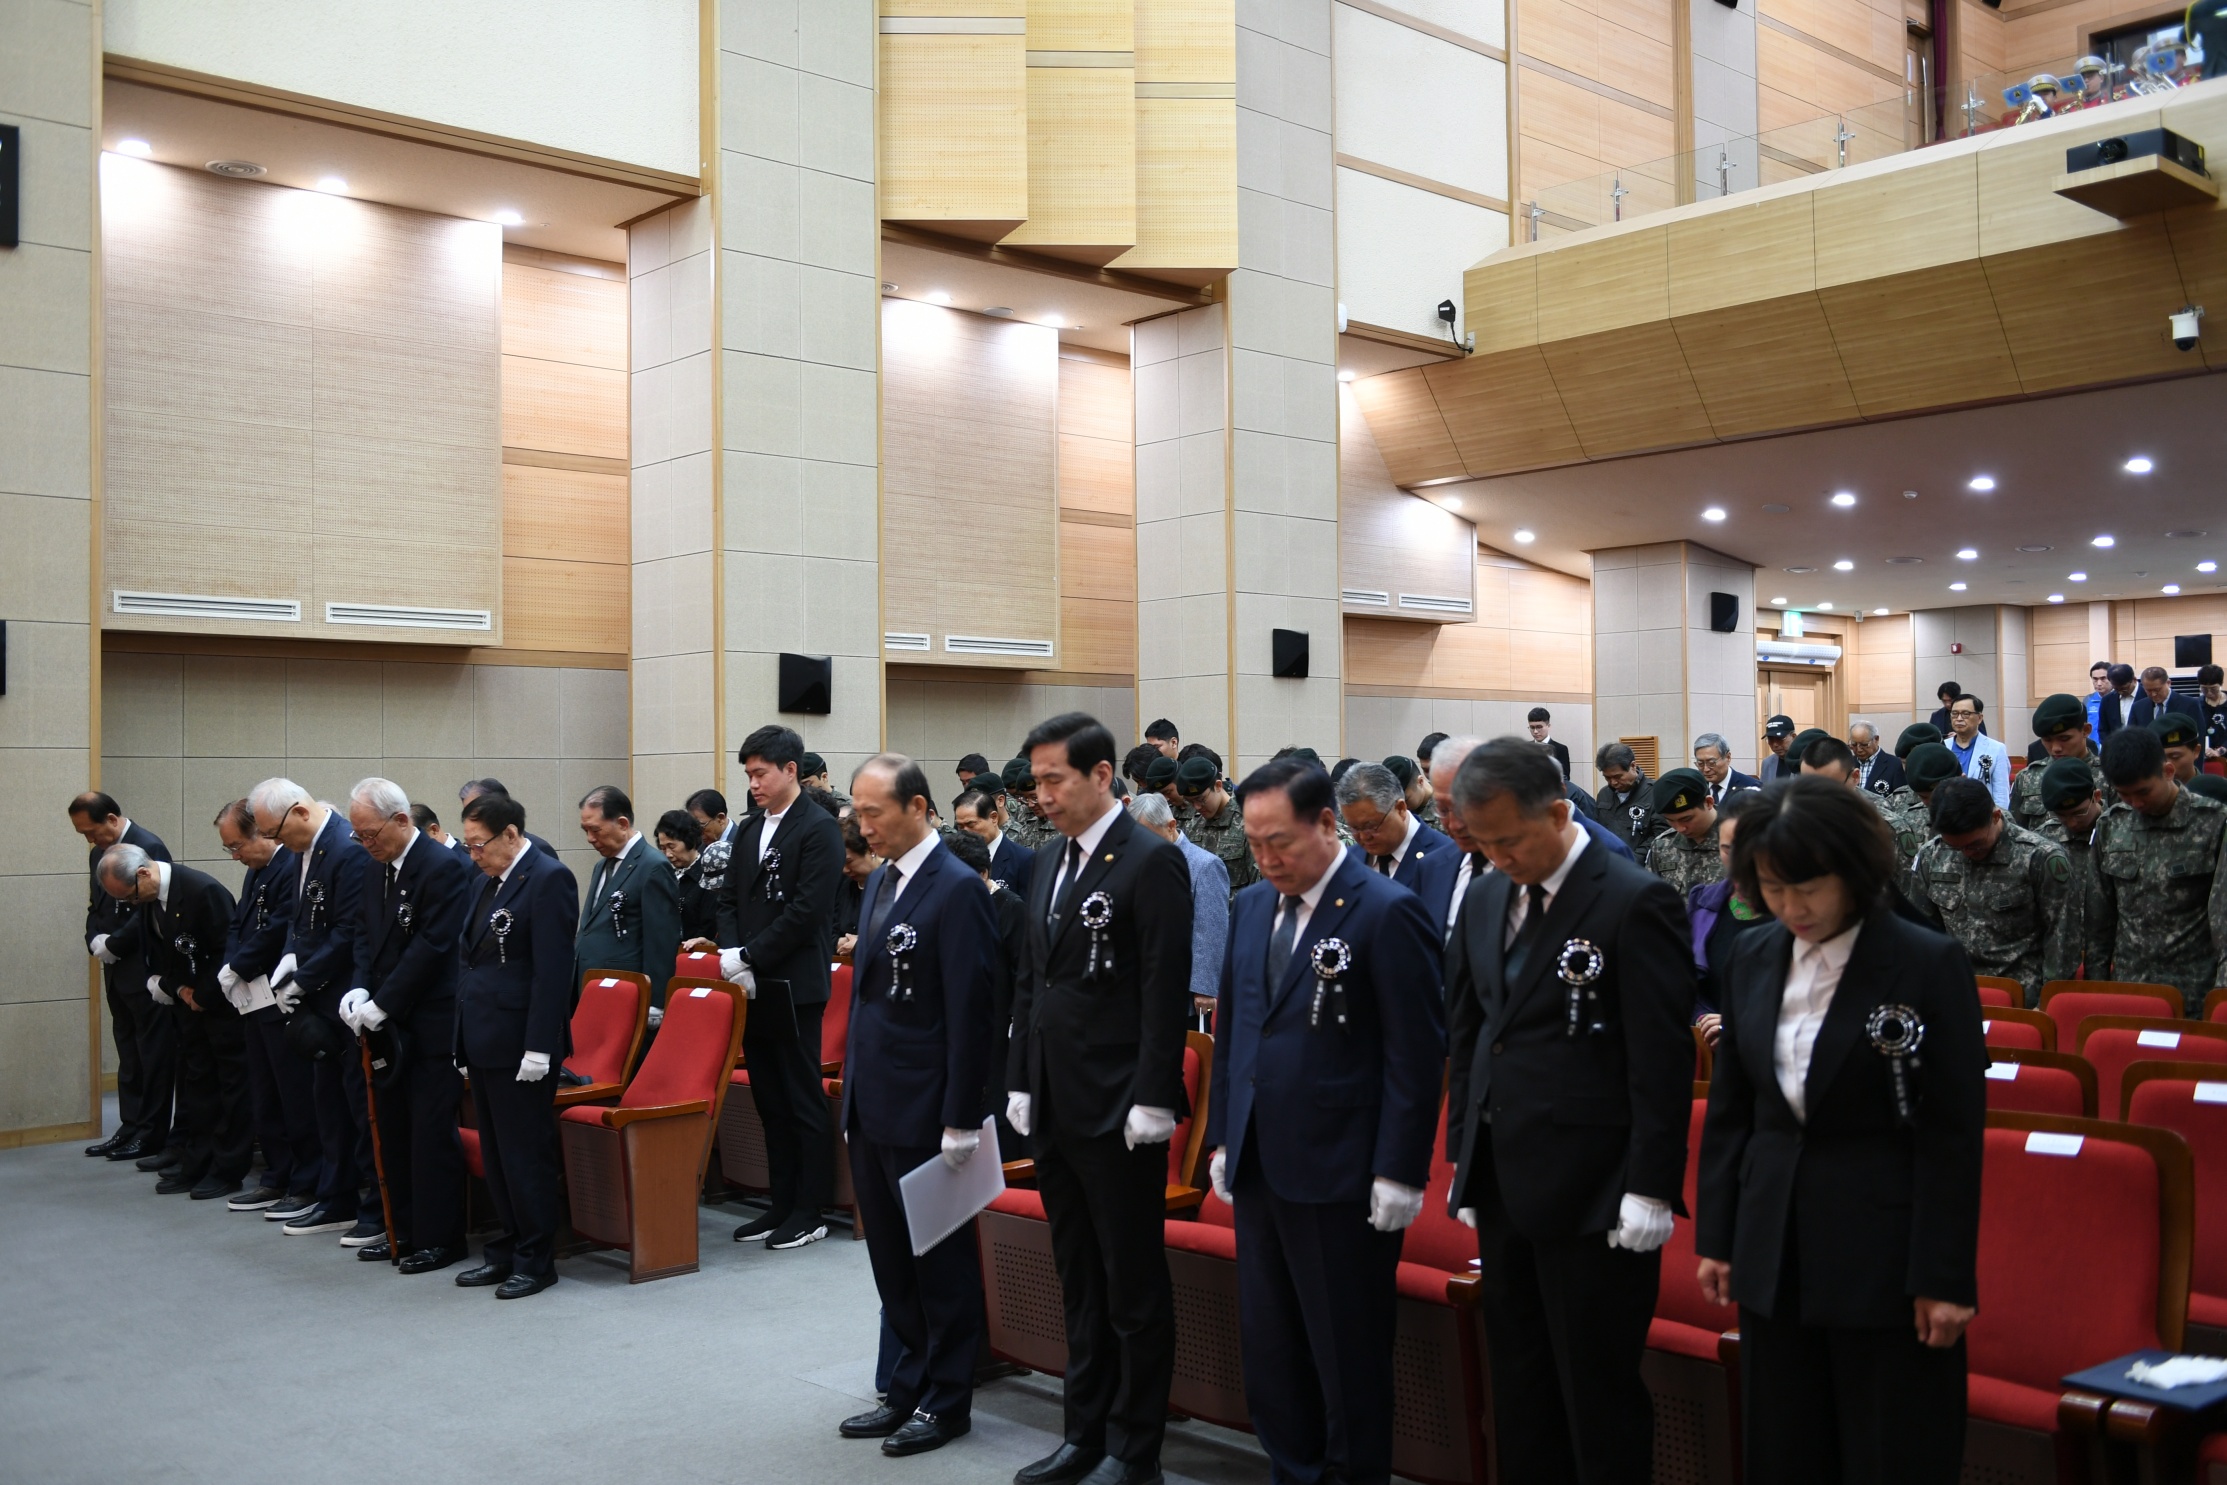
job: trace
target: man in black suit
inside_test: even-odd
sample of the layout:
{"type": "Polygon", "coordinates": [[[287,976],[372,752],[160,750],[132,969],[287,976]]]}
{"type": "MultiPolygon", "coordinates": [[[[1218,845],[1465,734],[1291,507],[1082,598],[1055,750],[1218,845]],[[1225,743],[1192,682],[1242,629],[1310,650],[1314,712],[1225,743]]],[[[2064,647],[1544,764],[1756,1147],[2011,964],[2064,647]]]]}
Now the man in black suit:
{"type": "Polygon", "coordinates": [[[997,944],[989,896],[976,875],[944,847],[928,823],[929,787],[925,772],[910,758],[886,754],[868,760],[851,780],[855,817],[868,843],[884,863],[866,881],[856,955],[841,1117],[858,1205],[885,1319],[902,1347],[882,1405],[841,1423],[845,1438],[882,1437],[884,1454],[902,1456],[934,1449],[970,1430],[973,1380],[984,1314],[979,1257],[971,1222],[916,1256],[899,1184],[902,1175],[939,1157],[955,1170],[973,1159],[997,1160],[999,1150],[980,1150],[997,944]]]}
{"type": "Polygon", "coordinates": [[[1730,745],[1719,733],[1704,733],[1696,738],[1693,751],[1695,766],[1708,786],[1712,805],[1720,805],[1727,794],[1744,789],[1761,789],[1762,780],[1732,768],[1730,745]]]}
{"type": "Polygon", "coordinates": [[[67,808],[72,828],[88,842],[89,897],[84,935],[88,953],[102,964],[103,983],[117,1055],[118,1130],[85,1150],[84,1154],[122,1161],[158,1157],[164,1151],[170,1132],[175,1075],[172,1020],[145,990],[146,968],[137,952],[109,941],[136,919],[136,911],[102,890],[98,864],[104,851],[120,843],[134,845],[159,862],[172,859],[164,843],[152,832],[126,818],[115,800],[104,792],[94,791],[75,797],[67,808]]]}
{"type": "Polygon", "coordinates": [[[1905,780],[1901,761],[1894,754],[1883,749],[1876,727],[1868,722],[1859,721],[1851,724],[1847,739],[1851,752],[1857,760],[1859,787],[1882,796],[1891,794],[1905,780]]]}
{"type": "Polygon", "coordinates": [[[678,888],[672,869],[634,826],[630,797],[616,785],[602,785],[588,791],[578,805],[581,832],[602,859],[595,865],[582,909],[575,943],[574,994],[590,970],[626,970],[647,974],[651,984],[651,1007],[660,1014],[682,937],[678,888]]]}
{"type": "Polygon", "coordinates": [[[1068,713],[1039,724],[1023,742],[1041,811],[1058,834],[1038,851],[1029,901],[1029,956],[1015,999],[1007,1082],[1009,1122],[1034,1141],[1038,1176],[1063,1294],[1069,1361],[1064,1391],[1064,1442],[1057,1451],[1017,1472],[1016,1485],[1157,1485],[1174,1351],[1174,1320],[1163,1228],[1168,1142],[1187,1107],[1183,1078],[1184,1029],[1190,1015],[1191,887],[1186,860],[1176,847],[1136,825],[1113,798],[1115,743],[1107,728],[1083,713],[1068,713]]]}
{"type": "Polygon", "coordinates": [[[465,805],[460,832],[484,876],[463,922],[463,968],[457,984],[453,1056],[469,1073],[486,1181],[502,1232],[483,1247],[481,1264],[455,1276],[458,1287],[497,1286],[498,1300],[530,1296],[557,1283],[553,1248],[562,1215],[554,1072],[569,1051],[574,926],[578,912],[577,879],[555,855],[532,845],[524,831],[525,811],[506,794],[487,793],[465,805]]]}
{"type": "MultiPolygon", "coordinates": [[[[1264,880],[1237,894],[1219,988],[1207,1141],[1215,1198],[1234,1204],[1244,1389],[1252,1419],[1278,1480],[1386,1485],[1392,1460],[1397,1271],[1404,1230],[1421,1213],[1438,1119],[1444,1054],[1440,931],[1432,907],[1339,843],[1328,777],[1318,768],[1285,758],[1258,768],[1238,789],[1246,836],[1264,880]]],[[[1405,809],[1392,774],[1376,765],[1357,765],[1338,788],[1368,768],[1371,787],[1405,809]]]]}
{"type": "Polygon", "coordinates": [[[413,1274],[443,1269],[464,1256],[464,1164],[455,1122],[463,1088],[448,1050],[454,1046],[459,949],[474,878],[466,856],[440,847],[413,825],[407,793],[390,780],[374,777],[356,784],[348,809],[353,834],[374,863],[363,888],[352,988],[340,1003],[341,1019],[369,1045],[374,1058],[380,1152],[395,1232],[357,1251],[360,1260],[384,1262],[399,1254],[401,1272],[413,1274]]]}
{"type": "Polygon", "coordinates": [[[249,802],[243,798],[227,805],[214,820],[224,852],[245,869],[218,976],[223,992],[241,1016],[247,1064],[251,1124],[265,1161],[262,1183],[227,1200],[230,1211],[263,1211],[266,1220],[289,1221],[315,1205],[320,1163],[311,1066],[285,1047],[285,1019],[270,992],[269,976],[283,954],[294,910],[299,865],[292,853],[256,832],[249,802]]]}
{"type": "Polygon", "coordinates": [[[1682,1193],[1693,1059],[1691,951],[1684,908],[1669,884],[1593,845],[1571,816],[1554,762],[1524,740],[1500,739],[1471,751],[1455,781],[1454,798],[1472,836],[1498,869],[1470,888],[1448,957],[1448,1156],[1456,1165],[1450,1205],[1477,1231],[1501,1481],[1643,1484],[1651,1475],[1652,1401],[1639,1371],[1660,1277],[1660,1251],[1682,1193]]]}
{"type": "Polygon", "coordinates": [[[1004,833],[1009,820],[1002,783],[986,773],[955,800],[951,822],[958,829],[982,839],[990,853],[990,877],[1021,898],[1027,897],[1035,854],[1004,833]]]}
{"type": "Polygon", "coordinates": [[[1566,781],[1571,779],[1569,752],[1566,746],[1551,736],[1551,713],[1546,707],[1532,707],[1527,714],[1527,727],[1532,739],[1546,748],[1556,759],[1566,781]]]}
{"type": "Polygon", "coordinates": [[[136,905],[135,934],[148,973],[144,989],[172,1018],[177,1056],[176,1118],[169,1143],[179,1162],[166,1170],[156,1188],[159,1195],[190,1192],[194,1200],[208,1200],[238,1191],[250,1166],[252,1153],[244,1036],[238,1014],[224,994],[218,977],[235,902],[229,890],[203,872],[152,858],[139,847],[120,843],[103,854],[99,871],[103,887],[114,899],[136,905]]]}
{"type": "Polygon", "coordinates": [[[338,1049],[313,1064],[313,1090],[321,1153],[318,1205],[283,1224],[289,1236],[341,1232],[344,1246],[363,1247],[382,1237],[385,1225],[375,1189],[359,1062],[352,1054],[339,1014],[339,999],[353,985],[362,882],[371,862],[342,817],[290,779],[275,777],[258,784],[249,797],[258,833],[286,848],[297,859],[296,903],[285,951],[270,975],[273,998],[290,1021],[305,1017],[326,1023],[323,1027],[289,1025],[288,1037],[305,1045],[314,1040],[338,1049]]]}
{"type": "Polygon", "coordinates": [[[718,943],[694,940],[686,947],[718,950],[722,976],[742,986],[750,1001],[743,1042],[752,1091],[763,1127],[770,1184],[768,1212],[735,1230],[735,1241],[765,1240],[771,1250],[800,1248],[825,1237],[824,1208],[832,1197],[832,1137],[821,1073],[821,1022],[829,995],[834,906],[845,860],[841,829],[831,814],[801,798],[798,766],[804,754],[803,739],[791,728],[770,724],[751,733],[739,750],[757,812],[735,830],[720,899],[718,943]]]}
{"type": "Polygon", "coordinates": [[[980,878],[989,894],[996,938],[992,979],[991,1054],[985,1073],[985,1099],[997,1120],[1002,1160],[1025,1158],[1030,1149],[1027,1139],[1012,1128],[1005,1115],[1005,1077],[1010,1050],[1013,997],[1026,959],[1028,911],[1025,898],[999,884],[988,873],[988,850],[976,836],[957,830],[943,842],[957,859],[980,878]]]}
{"type": "Polygon", "coordinates": [[[2195,696],[2173,693],[2168,673],[2162,668],[2153,666],[2140,672],[2140,693],[2125,705],[2125,724],[2134,727],[2149,726],[2157,717],[2176,713],[2190,718],[2196,725],[2198,736],[2202,735],[2204,724],[2203,709],[2195,696]]]}

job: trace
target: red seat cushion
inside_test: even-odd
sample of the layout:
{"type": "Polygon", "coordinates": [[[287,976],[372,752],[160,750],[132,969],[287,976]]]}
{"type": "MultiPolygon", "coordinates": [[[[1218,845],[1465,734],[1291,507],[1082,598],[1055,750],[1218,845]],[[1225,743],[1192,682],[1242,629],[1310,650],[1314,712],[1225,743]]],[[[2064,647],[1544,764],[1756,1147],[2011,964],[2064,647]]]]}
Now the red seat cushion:
{"type": "Polygon", "coordinates": [[[2227,1300],[2210,1296],[2227,1296],[2227,1102],[2197,1101],[2200,1090],[2207,1098],[2227,1096],[2227,1088],[2192,1076],[2188,1079],[2148,1079],[2136,1086],[2129,1110],[2129,1122],[2165,1128],[2179,1134],[2191,1152],[2194,1174],[2194,1238],[2191,1279],[2190,1320],[2206,1325],[2227,1326],[2227,1300]],[[2212,1318],[2198,1318],[2200,1304],[2212,1318]]]}
{"type": "Polygon", "coordinates": [[[2016,1004],[2010,992],[2001,986],[1980,985],[1978,989],[1978,997],[1982,1006],[1996,1006],[2007,1007],[2016,1004]]]}
{"type": "Polygon", "coordinates": [[[569,1025],[573,1050],[565,1065],[598,1083],[624,1083],[629,1070],[625,1065],[642,1012],[640,986],[627,978],[589,975],[586,979],[569,1025]]]}
{"type": "Polygon", "coordinates": [[[460,1126],[458,1132],[465,1164],[471,1174],[485,1179],[485,1171],[478,1130],[470,1126],[460,1126]]]}
{"type": "Polygon", "coordinates": [[[1234,1262],[1236,1257],[1236,1240],[1234,1229],[1202,1221],[1169,1221],[1164,1224],[1166,1247],[1223,1259],[1234,1262]]]}
{"type": "Polygon", "coordinates": [[[1448,1306],[1447,1284],[1454,1275],[1436,1266],[1403,1261],[1398,1264],[1396,1272],[1396,1289],[1400,1297],[1440,1306],[1448,1306]]]}
{"type": "Polygon", "coordinates": [[[2067,990],[2056,995],[2041,1009],[2056,1022],[2058,1050],[2082,1052],[2077,1030],[2081,1021],[2095,1015],[2178,1017],[2182,1007],[2157,996],[2067,990]]]}
{"type": "Polygon", "coordinates": [[[828,1065],[841,1066],[847,1055],[847,1037],[851,1006],[852,966],[839,964],[831,967],[830,997],[822,1015],[820,1060],[823,1067],[828,1065]]]}
{"type": "Polygon", "coordinates": [[[2088,1117],[2081,1081],[2072,1070],[2004,1061],[1990,1065],[1986,1087],[1986,1102],[1988,1109],[2088,1117]]]}
{"type": "Polygon", "coordinates": [[[2227,1328],[2227,1296],[2208,1294],[2193,1291],[2189,1294],[2187,1319],[2190,1324],[2219,1328],[2227,1328]]]}
{"type": "Polygon", "coordinates": [[[685,990],[668,999],[659,1034],[621,1098],[621,1106],[645,1107],[714,1099],[720,1092],[718,1079],[730,1071],[728,1055],[738,997],[716,990],[700,988],[685,990]]]}
{"type": "Polygon", "coordinates": [[[2227,1042],[2203,1033],[2185,1031],[2169,1024],[2152,1028],[2096,1027],[2089,1030],[2080,1051],[2095,1066],[2098,1077],[2098,1115],[2105,1119],[2118,1119],[2122,1108],[2121,1079],[2126,1067],[2137,1059],[2203,1062],[2227,1062],[2227,1042]]]}
{"type": "MultiPolygon", "coordinates": [[[[1714,1305],[1703,1296],[1696,1275],[1698,1264],[1693,1222],[1682,1218],[1675,1221],[1670,1239],[1664,1245],[1654,1314],[1659,1319],[1713,1335],[1737,1325],[1737,1308],[1714,1305]]],[[[1684,1205],[1689,1213],[1697,1208],[1698,1166],[1706,1099],[1694,1099],[1690,1106],[1689,1133],[1683,1189],[1684,1205]]],[[[1704,1359],[1715,1360],[1713,1346],[1704,1359]]]]}
{"type": "Polygon", "coordinates": [[[1010,1187],[992,1200],[989,1209],[1009,1215],[1041,1221],[1046,1220],[1041,1194],[1033,1188],[1010,1187]]]}
{"type": "Polygon", "coordinates": [[[1200,1087],[1204,1066],[1196,1049],[1187,1044],[1184,1051],[1183,1078],[1186,1101],[1190,1113],[1179,1121],[1169,1142],[1166,1184],[1183,1184],[1182,1165],[1189,1143],[1193,1120],[1205,1112],[1198,1107],[1200,1087]]]}
{"type": "Polygon", "coordinates": [[[1967,1376],[1968,1415],[1985,1421],[2053,1435],[2058,1429],[2057,1410],[2062,1388],[2039,1388],[1973,1372],[1967,1376]]]}
{"type": "MultiPolygon", "coordinates": [[[[1714,1364],[1719,1363],[1718,1342],[1722,1330],[1702,1328],[1657,1316],[1650,1323],[1647,1341],[1647,1348],[1714,1364]]],[[[1722,1312],[1728,1319],[1723,1329],[1731,1329],[1736,1322],[1737,1309],[1726,1306],[1722,1312]]]]}
{"type": "Polygon", "coordinates": [[[1983,1019],[1983,1037],[1986,1045],[2029,1050],[2044,1050],[2041,1030],[2037,1027],[2026,1023],[2004,1019],[1983,1019]]]}

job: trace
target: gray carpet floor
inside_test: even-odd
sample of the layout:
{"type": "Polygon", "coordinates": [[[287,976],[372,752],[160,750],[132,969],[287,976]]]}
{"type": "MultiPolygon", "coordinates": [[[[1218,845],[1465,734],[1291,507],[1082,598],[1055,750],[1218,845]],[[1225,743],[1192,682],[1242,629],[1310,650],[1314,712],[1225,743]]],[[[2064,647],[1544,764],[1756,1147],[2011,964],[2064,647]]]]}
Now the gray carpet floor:
{"type": "MultiPolygon", "coordinates": [[[[702,1208],[700,1273],[630,1286],[622,1257],[592,1254],[560,1261],[561,1283],[540,1295],[509,1303],[452,1285],[453,1270],[411,1278],[359,1261],[332,1236],[288,1237],[258,1215],[153,1192],[154,1178],[64,1144],[0,1152],[0,1483],[213,1482],[238,1485],[325,1478],[412,1482],[579,1479],[998,1485],[1059,1441],[1059,1382],[1036,1374],[997,1381],[977,1391],[972,1434],[933,1454],[889,1461],[875,1443],[839,1440],[835,1424],[870,1403],[878,1308],[864,1247],[841,1228],[810,1248],[779,1254],[729,1240],[746,1209],[702,1208]]],[[[1170,1477],[1210,1485],[1257,1485],[1268,1467],[1251,1436],[1188,1422],[1171,1427],[1163,1461],[1170,1477]]]]}

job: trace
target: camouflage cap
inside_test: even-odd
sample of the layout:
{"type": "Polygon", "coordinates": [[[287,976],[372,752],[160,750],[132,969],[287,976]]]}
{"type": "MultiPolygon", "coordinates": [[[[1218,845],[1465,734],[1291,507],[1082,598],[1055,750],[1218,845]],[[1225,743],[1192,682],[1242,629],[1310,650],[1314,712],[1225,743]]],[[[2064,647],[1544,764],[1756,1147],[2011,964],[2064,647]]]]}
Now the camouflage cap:
{"type": "Polygon", "coordinates": [[[2053,811],[2070,807],[2094,795],[2096,779],[2086,759],[2069,758],[2055,760],[2046,766],[2040,775],[2040,797],[2044,808],[2053,811]]]}
{"type": "Polygon", "coordinates": [[[1940,730],[1929,723],[1916,723],[1904,729],[1898,737],[1894,750],[1896,757],[1907,763],[1915,749],[1924,744],[1940,744],[1944,738],[1940,730]]]}
{"type": "Polygon", "coordinates": [[[1672,814],[1700,807],[1709,802],[1709,786],[1703,775],[1696,769],[1682,767],[1667,771],[1654,782],[1650,798],[1652,808],[1659,814],[1672,814]]]}
{"type": "Polygon", "coordinates": [[[2035,709],[2032,721],[2033,731],[2040,737],[2056,736],[2086,725],[2087,717],[2085,704],[2077,697],[2064,693],[2057,693],[2044,698],[2035,709]]]}
{"type": "Polygon", "coordinates": [[[2180,713],[2167,712],[2155,715],[2149,725],[2164,747],[2199,748],[2202,731],[2200,723],[2180,713]]]}
{"type": "Polygon", "coordinates": [[[1905,761],[1906,775],[1912,788],[1921,794],[1929,793],[1935,787],[1951,778],[1962,776],[1963,771],[1950,749],[1939,742],[1924,742],[1913,748],[1905,761]]]}
{"type": "Polygon", "coordinates": [[[1179,794],[1187,798],[1196,797],[1208,791],[1218,782],[1219,772],[1207,757],[1194,756],[1175,766],[1174,781],[1179,794]]]}

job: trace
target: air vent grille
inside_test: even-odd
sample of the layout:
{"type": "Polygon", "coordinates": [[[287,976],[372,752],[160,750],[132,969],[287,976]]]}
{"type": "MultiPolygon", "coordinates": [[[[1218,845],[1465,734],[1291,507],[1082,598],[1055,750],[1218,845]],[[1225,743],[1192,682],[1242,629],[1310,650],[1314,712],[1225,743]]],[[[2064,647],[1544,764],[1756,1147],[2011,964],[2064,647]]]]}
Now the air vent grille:
{"type": "Polygon", "coordinates": [[[450,630],[491,631],[493,627],[491,611],[336,602],[325,605],[325,621],[332,624],[450,630]]]}
{"type": "Polygon", "coordinates": [[[1371,590],[1352,588],[1343,588],[1340,593],[1343,603],[1354,606],[1375,607],[1391,607],[1391,594],[1383,590],[1371,590]]]}
{"type": "Polygon", "coordinates": [[[1401,593],[1398,600],[1398,607],[1414,611],[1447,614],[1469,614],[1473,610],[1470,598],[1437,595],[1401,593]]]}
{"type": "Polygon", "coordinates": [[[239,621],[300,622],[302,605],[294,600],[112,590],[113,612],[129,615],[239,621]]]}
{"type": "Polygon", "coordinates": [[[931,636],[924,633],[886,632],[884,638],[885,650],[907,652],[928,652],[932,650],[931,636]]]}
{"type": "Polygon", "coordinates": [[[955,635],[946,635],[944,642],[945,651],[949,653],[1052,658],[1056,651],[1051,640],[955,635]]]}

